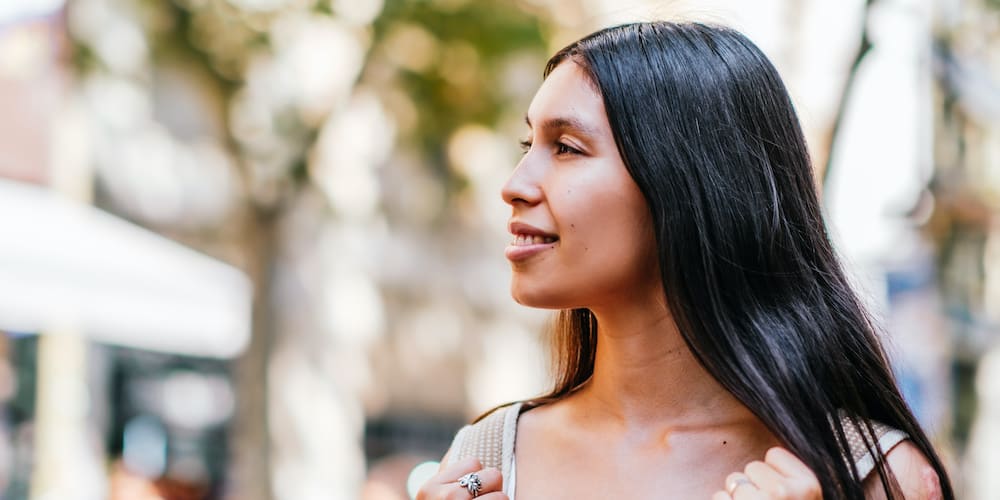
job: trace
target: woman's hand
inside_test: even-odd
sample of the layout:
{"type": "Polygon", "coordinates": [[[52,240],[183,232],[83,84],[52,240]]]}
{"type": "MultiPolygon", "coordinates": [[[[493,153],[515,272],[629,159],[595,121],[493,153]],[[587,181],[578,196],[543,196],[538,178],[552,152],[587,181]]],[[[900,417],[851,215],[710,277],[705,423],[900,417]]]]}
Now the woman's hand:
{"type": "Polygon", "coordinates": [[[466,500],[474,497],[483,500],[508,500],[508,496],[502,492],[502,474],[495,468],[483,468],[479,460],[471,456],[447,467],[442,467],[438,474],[429,479],[419,491],[416,497],[417,500],[466,500]],[[480,486],[475,496],[471,493],[469,488],[460,484],[459,479],[473,472],[478,478],[480,486]]]}
{"type": "Polygon", "coordinates": [[[763,461],[754,461],[748,464],[742,472],[735,472],[726,477],[725,490],[718,491],[712,496],[712,500],[822,500],[822,490],[816,475],[801,460],[784,448],[776,447],[768,450],[763,461]]]}

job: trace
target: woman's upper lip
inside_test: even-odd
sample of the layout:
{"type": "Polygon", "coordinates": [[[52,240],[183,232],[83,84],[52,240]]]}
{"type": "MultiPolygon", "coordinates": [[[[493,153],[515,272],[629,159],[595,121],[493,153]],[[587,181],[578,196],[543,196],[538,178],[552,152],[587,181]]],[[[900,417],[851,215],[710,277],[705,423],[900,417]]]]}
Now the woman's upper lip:
{"type": "Polygon", "coordinates": [[[509,232],[514,235],[524,235],[548,237],[557,237],[556,233],[550,233],[538,228],[520,221],[511,221],[508,226],[509,232]]]}

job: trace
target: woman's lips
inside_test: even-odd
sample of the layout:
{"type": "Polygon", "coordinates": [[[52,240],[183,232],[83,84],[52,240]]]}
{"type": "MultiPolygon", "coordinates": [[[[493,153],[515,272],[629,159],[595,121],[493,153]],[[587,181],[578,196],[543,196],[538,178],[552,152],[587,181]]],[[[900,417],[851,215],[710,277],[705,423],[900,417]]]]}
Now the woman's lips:
{"type": "Polygon", "coordinates": [[[513,262],[524,260],[541,252],[555,247],[559,237],[524,234],[517,234],[509,245],[505,248],[505,255],[507,259],[513,262]]]}

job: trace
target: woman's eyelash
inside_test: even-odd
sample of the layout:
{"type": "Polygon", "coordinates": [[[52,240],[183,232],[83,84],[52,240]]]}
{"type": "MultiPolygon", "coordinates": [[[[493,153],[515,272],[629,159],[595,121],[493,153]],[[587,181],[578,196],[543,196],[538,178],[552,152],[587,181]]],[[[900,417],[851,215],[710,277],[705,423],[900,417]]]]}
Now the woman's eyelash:
{"type": "MultiPolygon", "coordinates": [[[[562,142],[555,142],[555,150],[556,154],[580,154],[579,150],[576,149],[562,142]]],[[[518,142],[520,147],[524,153],[527,153],[530,149],[532,145],[532,141],[525,139],[518,142]]]]}
{"type": "Polygon", "coordinates": [[[556,154],[576,154],[580,152],[572,147],[565,144],[561,142],[556,142],[556,154]]]}

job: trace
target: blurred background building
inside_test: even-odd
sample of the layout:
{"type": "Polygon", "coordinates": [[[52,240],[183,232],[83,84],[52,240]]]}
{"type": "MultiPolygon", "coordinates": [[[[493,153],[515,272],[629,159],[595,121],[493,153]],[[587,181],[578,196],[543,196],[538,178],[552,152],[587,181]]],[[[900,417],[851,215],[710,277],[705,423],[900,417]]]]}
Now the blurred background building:
{"type": "Polygon", "coordinates": [[[0,499],[405,499],[444,451],[458,426],[495,404],[536,395],[547,385],[543,330],[548,313],[520,308],[509,298],[505,224],[508,214],[498,191],[516,163],[526,110],[548,54],[594,29],[632,19],[693,19],[729,24],[745,32],[773,59],[793,95],[809,141],[834,238],[871,306],[882,318],[904,393],[946,457],[963,498],[988,500],[1000,487],[1000,220],[1000,3],[995,0],[756,0],[750,1],[466,0],[0,0],[0,356],[0,499]]]}

